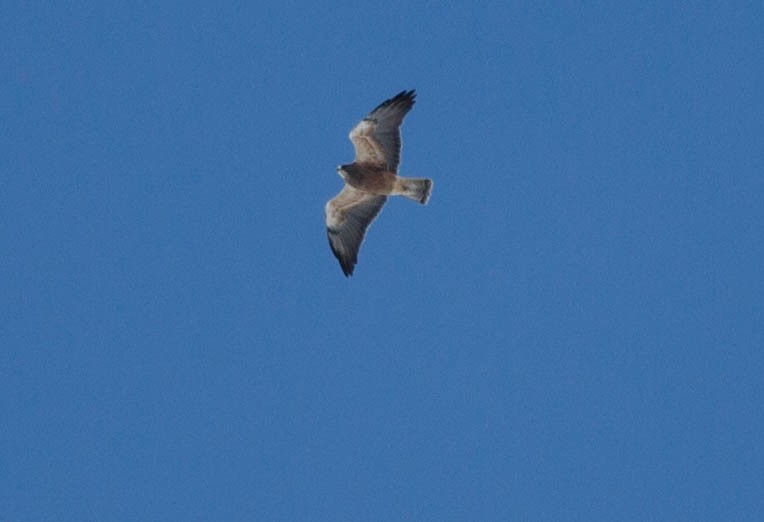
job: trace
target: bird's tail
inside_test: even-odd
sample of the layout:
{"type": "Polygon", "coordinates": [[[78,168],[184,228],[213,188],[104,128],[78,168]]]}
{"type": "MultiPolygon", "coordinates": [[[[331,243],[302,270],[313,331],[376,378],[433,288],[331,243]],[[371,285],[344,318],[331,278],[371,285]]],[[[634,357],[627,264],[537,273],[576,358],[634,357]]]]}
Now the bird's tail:
{"type": "Polygon", "coordinates": [[[430,197],[433,185],[432,179],[420,178],[406,178],[398,177],[396,185],[396,192],[400,195],[418,202],[422,204],[426,204],[430,197]]]}

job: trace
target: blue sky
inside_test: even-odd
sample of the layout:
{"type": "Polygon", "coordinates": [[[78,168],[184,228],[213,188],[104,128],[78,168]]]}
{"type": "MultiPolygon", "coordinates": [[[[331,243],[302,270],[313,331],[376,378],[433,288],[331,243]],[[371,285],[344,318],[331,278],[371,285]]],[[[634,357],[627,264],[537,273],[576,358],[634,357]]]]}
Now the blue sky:
{"type": "Polygon", "coordinates": [[[764,510],[764,289],[762,240],[764,179],[763,12],[759,2],[495,3],[443,5],[439,3],[279,2],[264,6],[183,2],[5,5],[0,21],[0,173],[0,416],[0,519],[9,521],[198,520],[758,520],[764,510]],[[402,174],[434,178],[433,198],[426,207],[395,198],[372,225],[353,277],[346,280],[327,245],[322,207],[343,185],[334,168],[354,157],[347,133],[375,105],[403,89],[417,89],[419,100],[403,126],[402,174]]]}

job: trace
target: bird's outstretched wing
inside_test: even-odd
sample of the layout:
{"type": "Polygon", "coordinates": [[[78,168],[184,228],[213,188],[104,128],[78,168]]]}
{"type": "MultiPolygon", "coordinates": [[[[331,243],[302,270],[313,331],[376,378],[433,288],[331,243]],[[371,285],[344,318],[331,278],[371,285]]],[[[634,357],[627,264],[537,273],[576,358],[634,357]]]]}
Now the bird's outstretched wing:
{"type": "Polygon", "coordinates": [[[350,131],[349,137],[354,146],[356,154],[355,161],[360,163],[369,162],[385,164],[390,172],[396,172],[400,161],[401,140],[400,135],[400,126],[405,116],[414,105],[416,96],[415,90],[402,92],[380,104],[350,131]]]}
{"type": "Polygon", "coordinates": [[[378,214],[386,200],[386,196],[376,195],[363,192],[346,185],[338,195],[327,203],[325,209],[325,218],[329,243],[334,254],[339,261],[343,271],[346,276],[352,275],[360,247],[368,227],[378,214]]]}

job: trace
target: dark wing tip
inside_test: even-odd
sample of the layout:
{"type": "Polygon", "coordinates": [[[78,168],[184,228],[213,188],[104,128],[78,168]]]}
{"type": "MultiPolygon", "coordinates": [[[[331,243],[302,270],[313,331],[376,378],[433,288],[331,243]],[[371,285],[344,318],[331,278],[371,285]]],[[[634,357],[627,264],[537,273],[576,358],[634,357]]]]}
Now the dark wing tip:
{"type": "Polygon", "coordinates": [[[397,105],[401,105],[409,109],[415,104],[416,98],[416,91],[413,89],[407,91],[405,90],[400,92],[391,98],[384,101],[371,111],[371,114],[378,110],[387,107],[397,105]]]}
{"type": "Polygon", "coordinates": [[[410,107],[414,105],[416,100],[416,93],[414,89],[407,91],[402,91],[389,100],[388,101],[391,105],[396,104],[404,105],[410,107]]]}
{"type": "Polygon", "coordinates": [[[353,273],[355,264],[357,263],[357,256],[348,256],[335,247],[334,243],[332,240],[332,236],[337,236],[338,232],[330,228],[327,228],[327,236],[332,252],[339,262],[343,272],[346,277],[350,277],[353,273]]]}
{"type": "Polygon", "coordinates": [[[404,90],[397,94],[396,97],[416,98],[416,92],[415,88],[410,90],[404,90]]]}
{"type": "Polygon", "coordinates": [[[339,255],[335,251],[335,255],[339,262],[343,272],[346,277],[352,276],[356,262],[355,260],[345,257],[339,255]]]}

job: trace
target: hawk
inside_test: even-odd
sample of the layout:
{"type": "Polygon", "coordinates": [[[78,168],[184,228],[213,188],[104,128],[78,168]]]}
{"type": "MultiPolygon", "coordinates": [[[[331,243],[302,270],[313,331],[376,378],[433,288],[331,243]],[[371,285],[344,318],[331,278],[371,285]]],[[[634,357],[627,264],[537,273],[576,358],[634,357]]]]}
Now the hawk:
{"type": "Polygon", "coordinates": [[[337,171],[346,183],[343,189],[325,205],[325,218],[329,243],[346,277],[353,275],[359,250],[369,226],[379,213],[389,196],[402,196],[425,205],[430,197],[433,184],[431,179],[401,177],[397,175],[401,148],[400,127],[405,116],[415,104],[415,90],[402,92],[383,102],[372,111],[351,130],[349,137],[355,148],[355,159],[352,163],[338,166],[337,171]]]}

